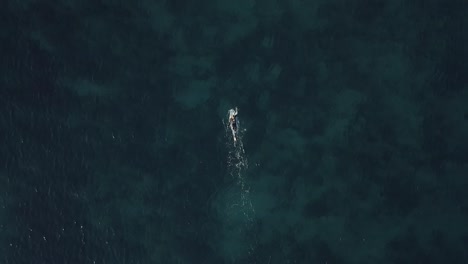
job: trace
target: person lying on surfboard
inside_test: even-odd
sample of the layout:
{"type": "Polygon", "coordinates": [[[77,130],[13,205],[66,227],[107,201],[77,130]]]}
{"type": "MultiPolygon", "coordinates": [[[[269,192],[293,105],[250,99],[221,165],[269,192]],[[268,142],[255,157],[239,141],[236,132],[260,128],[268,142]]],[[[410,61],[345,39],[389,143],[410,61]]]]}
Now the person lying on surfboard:
{"type": "Polygon", "coordinates": [[[235,109],[231,109],[228,111],[229,117],[229,126],[231,130],[233,136],[234,144],[237,142],[238,128],[238,118],[237,120],[238,111],[237,106],[235,109]]]}

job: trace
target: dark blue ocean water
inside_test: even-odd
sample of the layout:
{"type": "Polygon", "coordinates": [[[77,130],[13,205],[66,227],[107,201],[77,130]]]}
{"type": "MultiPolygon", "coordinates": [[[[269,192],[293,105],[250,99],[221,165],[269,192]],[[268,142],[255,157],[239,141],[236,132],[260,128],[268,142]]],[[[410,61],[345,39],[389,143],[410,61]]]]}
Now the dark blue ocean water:
{"type": "Polygon", "coordinates": [[[382,264],[391,263],[468,263],[468,42],[468,3],[460,0],[391,1],[375,0],[353,1],[330,0],[310,1],[289,0],[133,1],[76,0],[60,1],[4,1],[0,7],[0,263],[62,264],[95,263],[253,263],[257,264],[320,263],[382,264]],[[234,143],[228,123],[228,110],[238,106],[238,140],[234,143]]]}

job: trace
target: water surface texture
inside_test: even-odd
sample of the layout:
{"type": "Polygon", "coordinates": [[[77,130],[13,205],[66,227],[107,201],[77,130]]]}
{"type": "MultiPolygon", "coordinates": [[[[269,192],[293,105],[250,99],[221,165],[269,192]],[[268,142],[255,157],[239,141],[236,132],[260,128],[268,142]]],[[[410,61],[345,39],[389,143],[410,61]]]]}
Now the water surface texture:
{"type": "Polygon", "coordinates": [[[463,0],[363,1],[325,0],[204,0],[154,0],[116,1],[106,0],[4,0],[0,12],[0,264],[152,264],[285,264],[302,263],[399,264],[468,263],[468,2],[463,0]],[[234,143],[227,112],[238,107],[238,140],[234,143]]]}

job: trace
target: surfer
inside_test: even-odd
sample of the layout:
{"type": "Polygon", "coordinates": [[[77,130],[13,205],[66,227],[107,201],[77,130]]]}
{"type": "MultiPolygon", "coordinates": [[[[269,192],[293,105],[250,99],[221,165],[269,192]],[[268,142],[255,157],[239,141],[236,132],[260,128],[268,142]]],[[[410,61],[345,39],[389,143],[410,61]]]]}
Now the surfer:
{"type": "Polygon", "coordinates": [[[235,109],[231,109],[228,111],[229,117],[229,126],[231,130],[233,136],[234,144],[237,142],[238,126],[238,121],[237,117],[238,111],[237,106],[235,109]]]}

